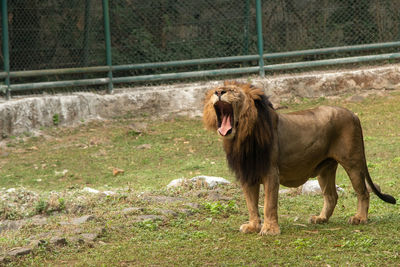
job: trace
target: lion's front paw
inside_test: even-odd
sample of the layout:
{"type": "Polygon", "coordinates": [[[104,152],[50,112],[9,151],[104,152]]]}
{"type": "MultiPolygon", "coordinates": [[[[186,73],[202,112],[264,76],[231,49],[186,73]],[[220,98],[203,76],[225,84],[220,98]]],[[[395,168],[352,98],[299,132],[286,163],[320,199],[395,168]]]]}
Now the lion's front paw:
{"type": "Polygon", "coordinates": [[[354,216],[350,217],[349,222],[350,224],[354,225],[363,224],[367,223],[367,218],[360,218],[362,217],[355,215],[357,216],[354,216]]]}
{"type": "Polygon", "coordinates": [[[322,224],[327,222],[328,221],[327,218],[326,218],[319,216],[311,216],[311,218],[309,220],[310,223],[315,224],[322,224]]]}
{"type": "Polygon", "coordinates": [[[248,223],[246,224],[241,225],[240,230],[240,232],[245,233],[255,233],[253,232],[257,233],[260,232],[261,228],[261,224],[248,223]]]}
{"type": "Polygon", "coordinates": [[[261,229],[260,234],[261,235],[277,235],[281,233],[280,230],[279,225],[277,224],[265,224],[265,222],[261,229]]]}

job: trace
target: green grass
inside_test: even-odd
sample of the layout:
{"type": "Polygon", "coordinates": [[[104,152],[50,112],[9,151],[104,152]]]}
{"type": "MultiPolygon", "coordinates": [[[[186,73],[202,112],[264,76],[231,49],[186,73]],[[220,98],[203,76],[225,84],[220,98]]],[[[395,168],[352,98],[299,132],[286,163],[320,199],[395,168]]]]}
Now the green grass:
{"type": "MultiPolygon", "coordinates": [[[[227,167],[221,143],[216,134],[204,130],[200,119],[178,118],[159,120],[126,117],[104,122],[91,122],[75,128],[56,127],[43,130],[44,137],[17,137],[7,140],[7,149],[0,154],[0,188],[23,187],[42,193],[42,197],[33,206],[33,213],[42,213],[49,210],[47,206],[48,192],[75,190],[88,186],[98,189],[128,188],[116,197],[94,199],[86,209],[100,218],[88,225],[88,229],[102,225],[106,228],[105,234],[91,246],[71,244],[63,247],[37,249],[34,253],[10,262],[11,266],[203,266],[311,266],[400,266],[400,258],[398,238],[400,230],[400,218],[399,205],[391,205],[383,202],[375,196],[371,196],[369,223],[365,225],[353,226],[346,222],[356,212],[356,196],[343,169],[339,169],[336,183],[345,189],[345,193],[340,195],[336,209],[329,223],[322,225],[309,225],[308,220],[310,215],[319,213],[323,203],[321,196],[279,196],[279,218],[282,234],[278,236],[245,235],[238,232],[239,226],[247,220],[247,212],[241,191],[237,183],[221,188],[220,192],[228,200],[213,201],[202,196],[197,189],[170,192],[163,189],[171,180],[182,177],[189,178],[200,174],[224,177],[234,182],[234,177],[227,167]],[[148,221],[134,223],[131,217],[123,217],[117,212],[125,207],[145,207],[146,212],[156,211],[160,207],[171,209],[187,208],[186,203],[147,202],[138,196],[143,192],[148,192],[152,194],[185,197],[185,202],[198,203],[199,207],[192,216],[181,214],[164,221],[148,221]],[[113,168],[125,170],[121,174],[113,176],[113,168]],[[142,144],[150,144],[151,148],[137,149],[142,144]],[[138,131],[136,126],[144,124],[146,129],[138,131]]],[[[299,103],[286,103],[289,107],[285,112],[322,105],[337,105],[352,109],[360,118],[363,126],[368,164],[373,181],[380,185],[384,193],[392,194],[399,202],[400,198],[400,114],[399,110],[400,92],[394,92],[384,97],[369,97],[361,103],[350,103],[343,100],[304,99],[299,103]]],[[[57,200],[58,211],[48,214],[54,222],[43,229],[36,227],[25,228],[18,232],[0,232],[0,247],[9,248],[29,244],[28,236],[59,228],[57,222],[60,217],[68,216],[66,209],[74,197],[62,197],[57,200]]]]}

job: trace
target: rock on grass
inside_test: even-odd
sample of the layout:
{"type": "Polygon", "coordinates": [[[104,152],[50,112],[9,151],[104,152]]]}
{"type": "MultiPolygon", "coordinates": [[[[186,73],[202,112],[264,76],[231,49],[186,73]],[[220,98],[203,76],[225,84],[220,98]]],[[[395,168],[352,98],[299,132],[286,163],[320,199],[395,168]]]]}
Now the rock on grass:
{"type": "Polygon", "coordinates": [[[216,186],[225,184],[229,184],[231,183],[227,180],[221,177],[218,177],[201,175],[197,176],[190,179],[184,179],[182,178],[171,181],[167,186],[167,188],[175,188],[183,186],[188,183],[196,186],[199,187],[215,188],[216,186]]]}
{"type": "Polygon", "coordinates": [[[32,252],[32,247],[18,247],[11,249],[7,254],[12,257],[21,256],[29,254],[32,252]]]}

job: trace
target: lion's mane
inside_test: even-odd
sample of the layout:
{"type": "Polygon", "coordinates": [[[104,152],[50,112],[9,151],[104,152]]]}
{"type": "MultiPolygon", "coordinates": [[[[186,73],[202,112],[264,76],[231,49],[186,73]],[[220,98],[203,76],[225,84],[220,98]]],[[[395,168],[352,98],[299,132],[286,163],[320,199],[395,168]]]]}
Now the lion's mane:
{"type": "MultiPolygon", "coordinates": [[[[225,151],[228,164],[231,170],[235,172],[236,177],[240,182],[253,185],[261,182],[262,177],[268,172],[271,152],[271,145],[273,142],[276,125],[270,111],[274,109],[268,98],[261,89],[250,85],[236,82],[225,82],[224,86],[230,87],[234,86],[237,90],[241,90],[243,94],[240,105],[241,107],[238,120],[236,127],[237,133],[233,139],[224,140],[223,146],[225,151]]],[[[217,119],[214,108],[209,100],[214,90],[210,90],[206,95],[204,108],[203,119],[205,126],[209,129],[217,129],[217,119]]]]}

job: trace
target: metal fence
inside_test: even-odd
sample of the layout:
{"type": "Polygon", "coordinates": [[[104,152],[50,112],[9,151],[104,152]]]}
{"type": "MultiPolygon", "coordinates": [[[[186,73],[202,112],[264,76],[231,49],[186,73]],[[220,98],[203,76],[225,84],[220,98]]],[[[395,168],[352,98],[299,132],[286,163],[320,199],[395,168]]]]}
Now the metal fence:
{"type": "Polygon", "coordinates": [[[259,73],[263,76],[265,71],[269,71],[400,58],[398,51],[400,32],[400,2],[395,0],[215,0],[65,0],[1,0],[1,39],[2,53],[0,59],[0,92],[8,99],[13,92],[28,90],[42,90],[51,88],[87,86],[105,88],[111,93],[115,84],[153,81],[157,80],[251,73],[259,73]]]}

